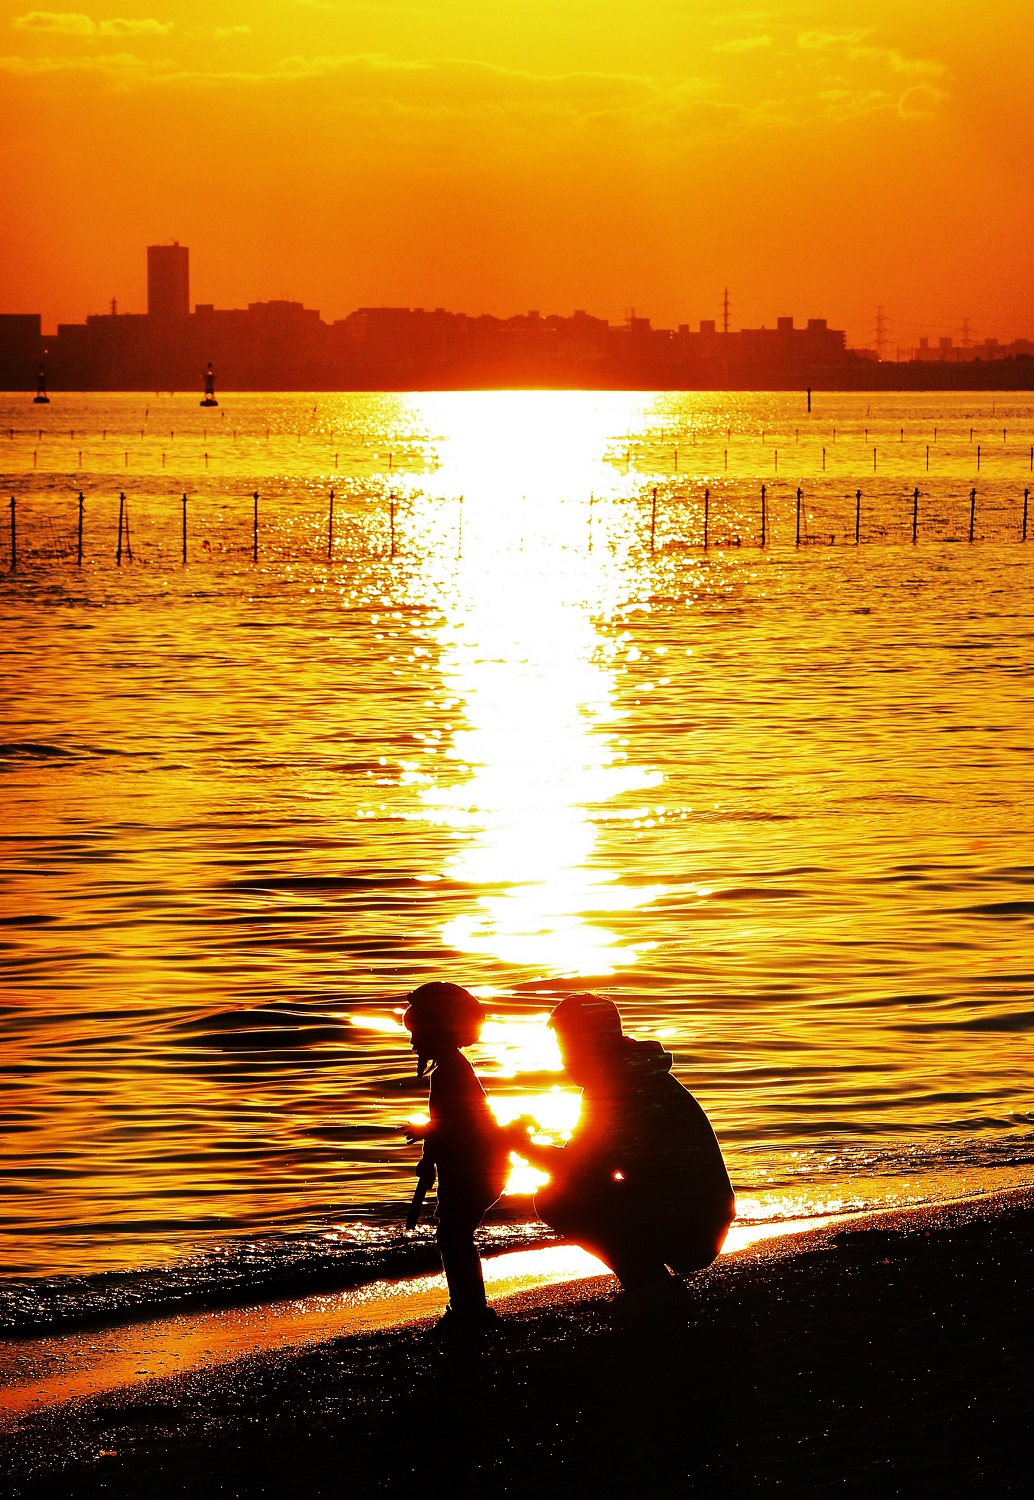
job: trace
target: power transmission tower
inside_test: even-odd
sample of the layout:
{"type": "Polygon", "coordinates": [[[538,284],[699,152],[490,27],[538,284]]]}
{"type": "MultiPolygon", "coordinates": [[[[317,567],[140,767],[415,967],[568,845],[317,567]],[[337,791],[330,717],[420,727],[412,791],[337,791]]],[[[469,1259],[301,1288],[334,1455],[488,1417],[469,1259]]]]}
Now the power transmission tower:
{"type": "Polygon", "coordinates": [[[729,318],[730,304],[728,287],[724,288],[723,303],[723,334],[729,334],[729,318]]]}
{"type": "Polygon", "coordinates": [[[875,330],[875,347],[878,360],[882,362],[887,341],[887,320],[884,313],[883,304],[877,307],[875,330]]]}

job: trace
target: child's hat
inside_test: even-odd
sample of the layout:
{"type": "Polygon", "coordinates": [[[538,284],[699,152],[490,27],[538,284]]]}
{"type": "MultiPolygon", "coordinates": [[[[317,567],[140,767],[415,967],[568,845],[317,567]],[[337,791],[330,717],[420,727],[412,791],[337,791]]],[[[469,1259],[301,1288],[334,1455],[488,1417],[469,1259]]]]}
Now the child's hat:
{"type": "Polygon", "coordinates": [[[408,1007],[403,1017],[403,1024],[411,1033],[418,1029],[467,1031],[472,1028],[479,1028],[484,1018],[483,1008],[475,996],[460,986],[446,982],[431,982],[416,989],[408,997],[408,1007]]]}

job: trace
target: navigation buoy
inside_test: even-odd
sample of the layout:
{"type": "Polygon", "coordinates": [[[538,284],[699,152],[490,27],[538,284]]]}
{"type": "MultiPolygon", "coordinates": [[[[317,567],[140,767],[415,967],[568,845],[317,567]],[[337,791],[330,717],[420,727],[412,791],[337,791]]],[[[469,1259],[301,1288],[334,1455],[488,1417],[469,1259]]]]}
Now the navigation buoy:
{"type": "Polygon", "coordinates": [[[205,392],[204,398],[200,403],[200,407],[218,407],[218,402],[215,396],[214,386],[215,378],[213,367],[210,360],[203,377],[205,392]]]}

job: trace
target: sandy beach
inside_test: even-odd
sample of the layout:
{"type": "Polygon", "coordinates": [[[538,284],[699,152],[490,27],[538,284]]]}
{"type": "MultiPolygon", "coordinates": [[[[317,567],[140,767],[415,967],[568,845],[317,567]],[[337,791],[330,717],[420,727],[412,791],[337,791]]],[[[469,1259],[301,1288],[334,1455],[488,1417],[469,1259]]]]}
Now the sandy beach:
{"type": "Polygon", "coordinates": [[[497,1304],[506,1321],[478,1351],[449,1350],[429,1335],[430,1321],[204,1365],[181,1377],[143,1380],[97,1397],[46,1407],[0,1435],[5,1493],[14,1496],[380,1495],[446,1485],[459,1494],[926,1494],[1028,1493],[1032,1418],[1030,1267],[1034,1236],[1034,1191],[881,1215],[757,1244],[722,1260],[694,1280],[688,1323],[659,1332],[624,1328],[612,1316],[613,1280],[603,1276],[505,1295],[497,1304]]]}

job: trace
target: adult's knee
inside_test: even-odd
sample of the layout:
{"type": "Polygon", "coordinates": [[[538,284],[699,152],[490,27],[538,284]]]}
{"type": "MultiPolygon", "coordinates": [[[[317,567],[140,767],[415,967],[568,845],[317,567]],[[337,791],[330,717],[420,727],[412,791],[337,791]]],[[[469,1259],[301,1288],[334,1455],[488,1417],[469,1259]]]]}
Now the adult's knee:
{"type": "Polygon", "coordinates": [[[535,1211],[542,1221],[561,1235],[577,1240],[593,1225],[594,1217],[581,1200],[564,1193],[544,1189],[535,1196],[534,1203],[535,1211]]]}

